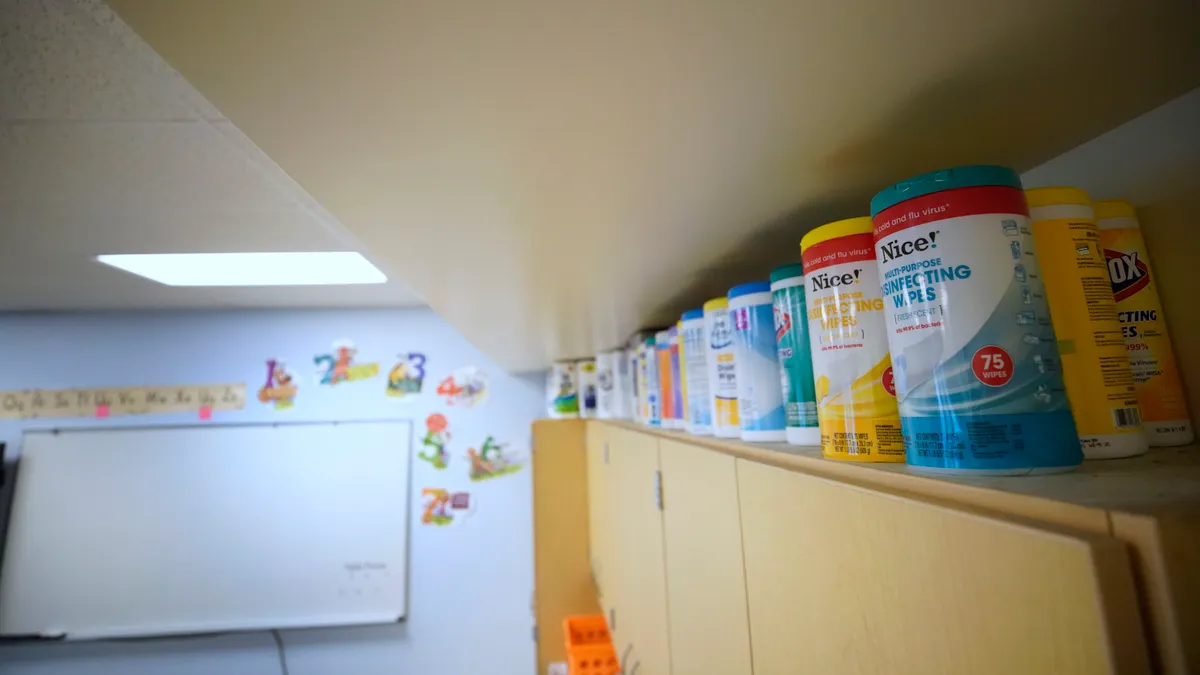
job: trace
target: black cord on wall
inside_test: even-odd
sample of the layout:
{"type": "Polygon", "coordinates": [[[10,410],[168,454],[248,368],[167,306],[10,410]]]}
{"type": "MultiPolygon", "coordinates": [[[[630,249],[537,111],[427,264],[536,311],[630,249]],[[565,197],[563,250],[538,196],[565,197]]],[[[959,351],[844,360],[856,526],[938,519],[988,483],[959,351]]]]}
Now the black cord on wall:
{"type": "Polygon", "coordinates": [[[276,644],[279,663],[282,675],[290,675],[283,641],[281,635],[278,630],[270,630],[271,634],[276,644]]]}

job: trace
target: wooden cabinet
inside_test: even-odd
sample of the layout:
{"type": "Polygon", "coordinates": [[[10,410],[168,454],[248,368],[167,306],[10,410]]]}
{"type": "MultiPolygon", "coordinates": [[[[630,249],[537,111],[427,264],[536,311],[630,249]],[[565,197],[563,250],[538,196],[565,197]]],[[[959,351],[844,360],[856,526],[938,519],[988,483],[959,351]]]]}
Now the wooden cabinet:
{"type": "Polygon", "coordinates": [[[1018,673],[1029,674],[1101,673],[1182,675],[1195,669],[1200,622],[1197,542],[1200,538],[1200,463],[1196,449],[1160,450],[1140,458],[1090,463],[1074,474],[1011,478],[921,476],[896,466],[861,466],[822,460],[818,451],[690,436],[617,422],[590,422],[588,471],[591,554],[604,608],[611,618],[615,645],[628,674],[763,675],[802,673],[1018,673]],[[664,508],[657,508],[657,478],[664,508]]]}
{"type": "Polygon", "coordinates": [[[584,439],[586,424],[578,419],[535,422],[533,429],[533,459],[534,555],[535,587],[533,605],[538,637],[538,673],[545,673],[548,663],[566,660],[562,622],[565,616],[599,613],[597,594],[589,570],[588,540],[579,534],[588,530],[589,494],[587,490],[588,470],[584,439]]]}
{"type": "Polygon", "coordinates": [[[619,579],[609,584],[615,594],[614,605],[615,615],[614,644],[627,674],[636,666],[638,675],[667,675],[671,673],[664,560],[663,522],[656,497],[659,477],[658,438],[619,428],[609,436],[609,461],[606,474],[609,485],[605,495],[610,502],[614,525],[608,541],[617,557],[611,573],[619,579]]]}
{"type": "Polygon", "coordinates": [[[587,464],[588,524],[588,539],[589,565],[602,605],[605,592],[605,556],[610,554],[611,548],[608,544],[608,528],[611,522],[607,512],[608,504],[607,496],[606,469],[610,427],[600,424],[588,424],[586,442],[587,464]]]}
{"type": "Polygon", "coordinates": [[[863,488],[739,459],[737,465],[754,665],[756,675],[796,673],[876,673],[925,675],[932,673],[1010,674],[1015,673],[1149,673],[1126,548],[1110,537],[982,515],[969,510],[863,488]]]}
{"type": "Polygon", "coordinates": [[[669,629],[673,672],[683,675],[751,675],[750,643],[737,482],[734,457],[668,440],[659,440],[664,509],[663,513],[669,629]]]}

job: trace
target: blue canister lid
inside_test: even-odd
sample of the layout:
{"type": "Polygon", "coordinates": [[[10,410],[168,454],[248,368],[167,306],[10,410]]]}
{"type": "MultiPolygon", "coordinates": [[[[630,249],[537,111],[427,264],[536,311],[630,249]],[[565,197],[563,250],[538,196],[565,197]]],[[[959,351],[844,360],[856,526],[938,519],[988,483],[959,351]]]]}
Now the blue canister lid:
{"type": "Polygon", "coordinates": [[[1007,167],[992,165],[973,165],[950,168],[919,175],[894,184],[886,188],[873,197],[870,204],[872,217],[889,208],[910,199],[946,190],[968,187],[993,186],[1003,186],[1022,189],[1020,178],[1015,171],[1007,167]]]}
{"type": "Polygon", "coordinates": [[[697,308],[697,309],[688,310],[681,315],[681,319],[684,321],[695,319],[704,319],[704,309],[697,308]]]}
{"type": "Polygon", "coordinates": [[[730,299],[746,295],[763,292],[770,293],[770,286],[769,282],[759,281],[739,285],[732,288],[728,293],[727,297],[730,299]]]}

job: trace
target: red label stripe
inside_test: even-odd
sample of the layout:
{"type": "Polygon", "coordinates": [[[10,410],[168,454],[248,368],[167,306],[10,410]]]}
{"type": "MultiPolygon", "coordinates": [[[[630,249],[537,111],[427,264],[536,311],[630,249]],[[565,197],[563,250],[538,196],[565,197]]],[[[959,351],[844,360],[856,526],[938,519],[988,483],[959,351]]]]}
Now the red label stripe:
{"type": "Polygon", "coordinates": [[[1005,186],[985,186],[953,189],[911,199],[886,209],[873,217],[875,241],[908,228],[946,219],[979,214],[1018,214],[1028,217],[1029,213],[1023,190],[1005,186]]]}
{"type": "Polygon", "coordinates": [[[833,265],[868,260],[875,260],[874,238],[869,232],[841,237],[816,244],[804,251],[802,255],[802,263],[805,274],[833,265]]]}

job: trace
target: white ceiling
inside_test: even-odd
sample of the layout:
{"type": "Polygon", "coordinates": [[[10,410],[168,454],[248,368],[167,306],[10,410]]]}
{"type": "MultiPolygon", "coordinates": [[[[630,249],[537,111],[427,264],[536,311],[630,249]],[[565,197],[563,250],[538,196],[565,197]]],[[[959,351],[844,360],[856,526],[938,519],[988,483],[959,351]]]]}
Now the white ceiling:
{"type": "Polygon", "coordinates": [[[0,309],[48,310],[304,306],[396,306],[422,303],[384,264],[388,284],[346,287],[236,288],[171,288],[98,264],[93,257],[105,253],[366,250],[328,213],[98,0],[0,0],[0,265],[0,309]]]}

